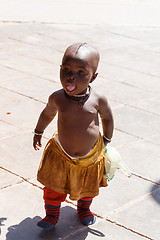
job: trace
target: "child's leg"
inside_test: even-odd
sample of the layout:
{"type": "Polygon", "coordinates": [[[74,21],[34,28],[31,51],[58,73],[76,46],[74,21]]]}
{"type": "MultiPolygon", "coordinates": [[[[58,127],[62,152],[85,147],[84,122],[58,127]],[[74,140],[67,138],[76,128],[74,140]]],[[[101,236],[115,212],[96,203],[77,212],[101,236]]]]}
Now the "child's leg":
{"type": "Polygon", "coordinates": [[[60,212],[60,208],[61,202],[65,201],[67,194],[64,194],[58,193],[49,189],[45,187],[44,190],[44,198],[43,196],[45,203],[46,217],[40,221],[39,221],[37,225],[47,230],[52,229],[58,221],[60,212]]]}
{"type": "Polygon", "coordinates": [[[78,207],[77,205],[78,214],[82,223],[82,224],[87,225],[87,226],[92,224],[95,223],[96,219],[96,218],[90,210],[90,206],[92,202],[92,199],[94,199],[90,197],[86,197],[84,198],[80,198],[82,199],[78,200],[78,207]]]}

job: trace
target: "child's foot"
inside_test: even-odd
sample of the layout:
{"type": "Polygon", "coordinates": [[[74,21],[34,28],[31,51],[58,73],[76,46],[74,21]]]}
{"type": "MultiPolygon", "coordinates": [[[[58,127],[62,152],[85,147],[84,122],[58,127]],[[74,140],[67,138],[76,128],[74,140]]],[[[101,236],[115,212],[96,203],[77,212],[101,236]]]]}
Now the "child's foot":
{"type": "Polygon", "coordinates": [[[42,219],[42,220],[37,223],[38,226],[46,230],[49,230],[53,228],[57,222],[56,219],[53,218],[53,216],[46,215],[46,217],[42,219]]]}
{"type": "Polygon", "coordinates": [[[90,210],[89,207],[92,202],[92,200],[87,201],[83,200],[78,200],[78,214],[82,224],[87,226],[95,223],[96,219],[96,218],[90,210]]]}
{"type": "Polygon", "coordinates": [[[42,220],[37,223],[38,226],[46,230],[50,230],[51,229],[55,226],[58,221],[60,212],[60,205],[58,206],[54,206],[45,204],[47,205],[45,205],[46,211],[46,217],[42,219],[42,220]]]}

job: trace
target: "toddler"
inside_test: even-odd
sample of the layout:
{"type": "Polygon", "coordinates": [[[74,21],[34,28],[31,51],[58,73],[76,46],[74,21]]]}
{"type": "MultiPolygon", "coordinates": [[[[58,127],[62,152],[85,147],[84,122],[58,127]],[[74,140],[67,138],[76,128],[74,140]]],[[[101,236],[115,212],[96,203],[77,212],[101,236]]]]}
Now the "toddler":
{"type": "Polygon", "coordinates": [[[93,90],[90,85],[97,77],[97,69],[100,57],[98,51],[91,46],[85,43],[77,43],[68,47],[64,54],[60,68],[60,80],[62,85],[62,89],[52,93],[49,98],[48,103],[40,115],[39,119],[34,132],[33,145],[35,150],[40,150],[42,135],[45,129],[58,112],[57,131],[46,145],[38,171],[37,177],[38,181],[44,185],[44,197],[46,214],[45,218],[38,222],[38,226],[44,229],[52,229],[58,221],[61,202],[64,202],[68,193],[71,200],[77,200],[77,209],[78,215],[82,224],[87,225],[93,224],[97,220],[90,210],[90,206],[93,198],[99,194],[99,187],[106,187],[107,183],[104,178],[105,146],[111,140],[113,132],[113,118],[111,110],[106,97],[93,90]],[[99,129],[99,116],[100,116],[103,129],[103,136],[101,136],[99,129]]]}

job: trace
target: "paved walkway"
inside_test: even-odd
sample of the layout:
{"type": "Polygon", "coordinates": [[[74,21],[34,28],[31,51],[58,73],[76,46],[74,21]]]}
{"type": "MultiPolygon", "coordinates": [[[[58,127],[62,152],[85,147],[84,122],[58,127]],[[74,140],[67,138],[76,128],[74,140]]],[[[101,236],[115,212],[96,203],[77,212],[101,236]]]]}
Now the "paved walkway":
{"type": "MultiPolygon", "coordinates": [[[[160,166],[159,162],[160,152],[160,93],[160,26],[158,6],[158,1],[126,1],[101,1],[86,1],[74,1],[73,16],[71,9],[73,1],[54,1],[35,1],[8,1],[0,1],[0,61],[0,178],[0,229],[1,239],[14,240],[66,239],[91,240],[95,239],[118,240],[127,240],[160,239],[160,175],[160,166]],[[32,147],[32,133],[39,115],[46,103],[48,97],[52,92],[61,87],[59,81],[59,67],[64,50],[69,45],[78,41],[87,42],[96,47],[101,54],[101,61],[99,69],[99,77],[92,85],[107,96],[113,111],[115,122],[115,130],[112,145],[118,149],[122,157],[134,174],[130,180],[118,172],[108,187],[100,190],[100,195],[96,197],[92,205],[92,210],[97,216],[97,222],[89,228],[81,225],[76,212],[76,203],[69,200],[62,204],[60,219],[55,229],[49,232],[44,232],[35,225],[44,215],[42,196],[42,187],[36,180],[36,174],[42,151],[35,152],[32,147]],[[136,18],[132,10],[138,9],[137,17],[141,13],[143,6],[146,11],[142,18],[136,18]],[[82,10],[88,11],[87,19],[80,20],[80,15],[82,10]],[[59,15],[56,9],[65,8],[67,15],[59,15]],[[123,11],[123,20],[117,7],[124,10],[123,6],[131,11],[123,11]],[[92,14],[96,14],[97,8],[99,17],[94,18],[92,14]],[[89,12],[89,7],[93,7],[94,12],[89,12]],[[46,14],[46,9],[50,9],[49,14],[46,14]],[[111,19],[115,12],[117,17],[111,19]],[[149,17],[152,9],[152,19],[149,17]],[[111,13],[108,17],[105,13],[111,13]]],[[[45,131],[43,142],[43,147],[56,128],[56,120],[45,131]]]]}

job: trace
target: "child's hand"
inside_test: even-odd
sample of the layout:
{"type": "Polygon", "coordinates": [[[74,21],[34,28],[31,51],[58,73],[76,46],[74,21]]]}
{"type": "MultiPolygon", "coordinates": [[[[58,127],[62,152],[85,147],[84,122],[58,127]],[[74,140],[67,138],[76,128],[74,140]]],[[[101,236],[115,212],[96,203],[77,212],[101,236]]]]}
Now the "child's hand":
{"type": "Polygon", "coordinates": [[[35,134],[33,138],[33,146],[36,151],[41,149],[39,148],[42,147],[41,141],[42,137],[42,135],[37,135],[35,134]]]}

